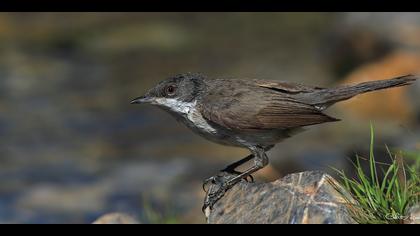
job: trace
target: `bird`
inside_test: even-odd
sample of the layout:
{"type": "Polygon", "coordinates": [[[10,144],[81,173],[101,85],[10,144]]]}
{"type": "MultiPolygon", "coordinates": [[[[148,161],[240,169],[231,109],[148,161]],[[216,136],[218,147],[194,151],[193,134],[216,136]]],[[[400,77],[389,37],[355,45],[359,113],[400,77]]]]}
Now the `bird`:
{"type": "Polygon", "coordinates": [[[148,91],[144,95],[131,100],[131,104],[150,104],[158,107],[168,112],[194,132],[211,141],[224,145],[246,148],[251,154],[236,162],[229,165],[217,174],[205,180],[203,186],[211,183],[217,186],[207,193],[203,206],[203,210],[211,207],[233,186],[242,180],[252,180],[252,174],[266,166],[269,162],[266,152],[283,140],[303,131],[305,127],[330,122],[341,121],[324,113],[327,108],[338,102],[346,100],[363,93],[395,87],[407,86],[419,78],[415,75],[407,75],[385,80],[370,81],[357,84],[344,85],[328,88],[306,85],[298,83],[272,80],[249,79],[211,78],[201,73],[189,73],[172,76],[162,81],[148,91]],[[235,169],[253,159],[253,165],[242,173],[235,169]]]}

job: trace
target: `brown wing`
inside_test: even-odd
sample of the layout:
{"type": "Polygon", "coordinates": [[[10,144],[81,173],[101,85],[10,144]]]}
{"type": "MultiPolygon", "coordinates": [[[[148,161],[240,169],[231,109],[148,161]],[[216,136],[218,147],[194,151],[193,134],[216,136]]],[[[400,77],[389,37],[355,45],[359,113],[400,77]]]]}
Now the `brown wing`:
{"type": "Polygon", "coordinates": [[[262,124],[264,129],[289,128],[293,128],[311,125],[318,124],[326,122],[338,121],[338,119],[329,116],[321,112],[315,108],[309,105],[292,101],[281,101],[283,102],[274,103],[261,109],[257,114],[256,119],[262,124]]]}
{"type": "MultiPolygon", "coordinates": [[[[203,105],[199,108],[206,119],[229,129],[236,130],[282,129],[293,128],[338,120],[322,113],[311,105],[306,104],[295,101],[288,91],[295,93],[299,93],[298,88],[291,87],[294,85],[285,84],[281,85],[281,90],[266,89],[265,86],[259,86],[254,83],[245,84],[236,82],[225,82],[218,86],[214,86],[208,94],[203,99],[203,105]],[[283,92],[284,89],[288,90],[283,92]]],[[[301,90],[315,89],[309,87],[301,88],[301,90]]]]}
{"type": "Polygon", "coordinates": [[[302,93],[312,92],[316,90],[318,90],[325,89],[320,87],[314,86],[310,86],[297,83],[295,83],[280,81],[259,80],[253,80],[252,82],[256,85],[260,87],[266,88],[279,91],[279,92],[283,92],[291,94],[302,93]]]}

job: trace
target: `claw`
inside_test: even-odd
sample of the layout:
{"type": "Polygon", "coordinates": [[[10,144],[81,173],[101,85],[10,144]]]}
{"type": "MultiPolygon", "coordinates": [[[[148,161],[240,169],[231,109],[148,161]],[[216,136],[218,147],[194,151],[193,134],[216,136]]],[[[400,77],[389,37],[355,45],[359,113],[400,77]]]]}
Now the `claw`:
{"type": "MultiPolygon", "coordinates": [[[[207,205],[206,207],[205,204],[202,206],[202,213],[205,214],[206,214],[207,205]]],[[[210,210],[212,210],[211,208],[210,210]]]]}
{"type": "MultiPolygon", "coordinates": [[[[225,182],[226,174],[226,173],[231,174],[233,174],[232,173],[221,171],[220,173],[214,176],[208,178],[203,181],[203,186],[202,184],[203,191],[207,193],[208,191],[208,189],[206,189],[206,186],[211,183],[212,184],[214,185],[219,183],[222,184],[225,182]]],[[[235,174],[237,175],[236,172],[235,174]]]]}
{"type": "Polygon", "coordinates": [[[207,193],[209,191],[207,190],[206,189],[206,185],[208,185],[210,183],[214,184],[216,183],[215,176],[211,176],[213,177],[210,177],[206,179],[203,181],[203,186],[202,184],[203,191],[207,193]]]}
{"type": "MultiPolygon", "coordinates": [[[[225,170],[218,174],[214,176],[208,178],[203,181],[202,187],[206,195],[202,209],[204,214],[208,207],[212,211],[213,206],[218,200],[222,198],[227,191],[235,184],[238,182],[236,181],[233,183],[229,183],[229,180],[232,179],[232,175],[238,175],[242,173],[235,170],[233,174],[231,169],[230,173],[225,170]],[[226,174],[231,174],[227,176],[226,174]]],[[[255,181],[252,175],[248,175],[244,180],[251,183],[255,181]]]]}
{"type": "MultiPolygon", "coordinates": [[[[204,214],[207,208],[208,208],[211,210],[212,210],[214,205],[218,200],[222,198],[228,189],[230,189],[231,186],[225,185],[227,184],[222,184],[222,185],[213,192],[214,191],[210,191],[206,196],[202,209],[202,210],[204,214]]],[[[209,190],[213,188],[215,186],[211,186],[211,187],[209,190]]]]}
{"type": "Polygon", "coordinates": [[[254,177],[251,175],[250,175],[246,177],[245,180],[250,183],[254,183],[254,177]],[[249,181],[248,179],[249,177],[249,181]]]}

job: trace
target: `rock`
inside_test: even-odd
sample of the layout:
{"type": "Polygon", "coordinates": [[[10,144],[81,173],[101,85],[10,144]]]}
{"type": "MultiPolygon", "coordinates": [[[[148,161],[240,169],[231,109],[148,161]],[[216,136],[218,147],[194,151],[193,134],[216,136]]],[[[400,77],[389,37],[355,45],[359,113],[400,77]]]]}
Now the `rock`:
{"type": "Polygon", "coordinates": [[[124,213],[110,213],[102,216],[93,222],[93,224],[140,224],[140,222],[136,219],[131,216],[124,213]]]}
{"type": "Polygon", "coordinates": [[[317,224],[321,223],[332,224],[341,224],[356,223],[349,214],[345,205],[345,201],[340,194],[335,188],[332,183],[336,183],[334,179],[328,175],[318,171],[313,171],[286,175],[288,176],[270,183],[250,183],[243,181],[238,184],[228,191],[223,198],[216,203],[211,211],[207,211],[207,219],[208,223],[222,224],[227,223],[273,223],[284,224],[288,223],[293,224],[317,224]]]}
{"type": "MultiPolygon", "coordinates": [[[[413,13],[408,13],[404,14],[396,13],[367,13],[353,12],[339,15],[330,29],[327,33],[328,37],[324,41],[324,55],[328,65],[335,74],[337,78],[340,78],[361,65],[375,61],[380,59],[396,50],[405,50],[409,52],[416,52],[420,47],[420,31],[418,25],[420,21],[420,15],[413,13]]],[[[382,71],[388,71],[388,67],[383,67],[382,71]]]]}
{"type": "Polygon", "coordinates": [[[386,13],[382,12],[363,12],[365,13],[357,12],[349,12],[341,15],[337,21],[336,27],[341,33],[352,32],[356,30],[370,32],[378,38],[391,43],[393,47],[416,47],[420,46],[420,29],[417,27],[420,21],[420,16],[415,13],[406,13],[402,14],[397,12],[390,12],[386,13]]]}
{"type": "Polygon", "coordinates": [[[410,208],[408,212],[408,219],[403,223],[414,224],[420,224],[420,204],[418,205],[416,205],[410,208]]]}
{"type": "Polygon", "coordinates": [[[67,186],[62,186],[50,184],[44,184],[36,185],[31,188],[28,188],[21,196],[17,198],[15,204],[18,209],[24,209],[28,211],[33,211],[35,212],[40,211],[57,214],[65,212],[70,212],[74,214],[81,213],[86,213],[93,212],[106,207],[106,196],[110,194],[109,185],[98,183],[99,184],[67,186]]]}

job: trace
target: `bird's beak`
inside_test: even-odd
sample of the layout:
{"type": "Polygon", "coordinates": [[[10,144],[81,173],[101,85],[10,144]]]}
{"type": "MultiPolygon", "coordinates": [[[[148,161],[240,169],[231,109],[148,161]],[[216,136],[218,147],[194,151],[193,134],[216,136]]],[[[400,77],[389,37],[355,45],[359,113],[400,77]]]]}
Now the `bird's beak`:
{"type": "Polygon", "coordinates": [[[149,103],[153,100],[149,97],[145,96],[141,96],[141,97],[136,98],[131,101],[130,104],[138,104],[145,103],[149,103]]]}

